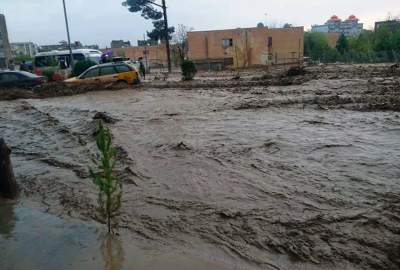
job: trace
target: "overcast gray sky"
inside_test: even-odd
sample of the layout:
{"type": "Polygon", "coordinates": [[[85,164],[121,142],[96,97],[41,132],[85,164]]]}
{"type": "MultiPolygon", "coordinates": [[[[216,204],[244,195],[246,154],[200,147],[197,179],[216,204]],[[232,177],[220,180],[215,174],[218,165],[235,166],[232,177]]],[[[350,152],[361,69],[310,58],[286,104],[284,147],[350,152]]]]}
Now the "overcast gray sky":
{"type": "MultiPolygon", "coordinates": [[[[313,24],[323,24],[333,13],[344,19],[353,13],[360,18],[367,28],[372,27],[374,21],[386,18],[389,11],[394,15],[400,15],[400,4],[399,0],[291,0],[167,0],[171,25],[183,24],[192,27],[196,30],[205,30],[256,26],[257,22],[280,23],[290,23],[308,28],[313,24]]],[[[66,0],[69,16],[72,40],[78,40],[85,44],[97,44],[103,47],[109,46],[111,39],[120,39],[129,40],[135,44],[137,39],[142,38],[146,30],[150,30],[152,25],[138,14],[131,13],[121,5],[122,0],[66,0]]],[[[13,42],[32,41],[39,44],[53,44],[66,39],[65,28],[62,5],[62,0],[0,0],[0,12],[6,16],[10,40],[13,42]]]]}

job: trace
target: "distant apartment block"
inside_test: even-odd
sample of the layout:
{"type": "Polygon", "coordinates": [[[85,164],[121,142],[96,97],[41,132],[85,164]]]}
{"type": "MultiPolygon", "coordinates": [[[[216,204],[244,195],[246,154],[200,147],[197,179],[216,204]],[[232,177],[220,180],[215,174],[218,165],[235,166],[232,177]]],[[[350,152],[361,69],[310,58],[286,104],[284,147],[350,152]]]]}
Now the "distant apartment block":
{"type": "Polygon", "coordinates": [[[266,65],[295,63],[302,61],[304,49],[304,28],[300,27],[278,28],[270,29],[266,27],[258,27],[254,28],[242,28],[225,30],[203,31],[188,32],[188,45],[189,47],[188,56],[199,68],[208,69],[221,69],[225,66],[230,65],[237,67],[246,67],[258,65],[266,65]]]}
{"type": "Polygon", "coordinates": [[[159,40],[154,40],[149,39],[145,40],[137,40],[137,46],[157,46],[159,44],[158,41],[159,40]]]}
{"type": "Polygon", "coordinates": [[[130,47],[131,45],[130,41],[117,40],[113,40],[112,42],[111,40],[111,48],[123,48],[130,47]]]}
{"type": "Polygon", "coordinates": [[[17,42],[15,43],[11,43],[11,48],[13,56],[24,55],[32,57],[36,55],[38,52],[38,45],[37,45],[32,42],[17,42]]]}
{"type": "Polygon", "coordinates": [[[342,21],[338,16],[334,15],[324,24],[322,25],[313,25],[311,31],[311,32],[332,33],[343,33],[345,36],[350,37],[356,37],[360,35],[363,29],[363,24],[359,23],[359,19],[355,16],[353,15],[349,16],[346,20],[342,21]]]}
{"type": "MultiPolygon", "coordinates": [[[[59,44],[46,45],[42,45],[38,47],[39,52],[45,52],[57,50],[65,50],[69,49],[68,43],[65,41],[60,41],[59,44]]],[[[99,50],[99,46],[97,45],[81,45],[83,44],[79,41],[74,41],[76,42],[71,43],[71,47],[73,50],[76,49],[90,49],[99,50]]]]}
{"type": "Polygon", "coordinates": [[[375,23],[375,31],[380,28],[386,27],[389,31],[394,33],[395,32],[400,30],[400,20],[388,20],[386,21],[380,21],[375,23]]]}
{"type": "Polygon", "coordinates": [[[5,16],[2,14],[0,14],[0,68],[7,68],[9,63],[11,59],[11,49],[8,37],[8,34],[7,29],[5,16]]]}

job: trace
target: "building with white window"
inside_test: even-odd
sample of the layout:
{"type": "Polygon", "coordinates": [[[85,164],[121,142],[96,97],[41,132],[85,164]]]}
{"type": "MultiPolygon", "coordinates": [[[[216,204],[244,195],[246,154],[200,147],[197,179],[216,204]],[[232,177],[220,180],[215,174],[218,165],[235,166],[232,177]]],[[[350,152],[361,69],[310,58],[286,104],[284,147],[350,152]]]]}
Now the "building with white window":
{"type": "Polygon", "coordinates": [[[38,52],[38,46],[32,42],[18,42],[14,43],[11,43],[11,48],[13,56],[23,55],[32,57],[36,55],[38,52]]]}
{"type": "Polygon", "coordinates": [[[311,31],[311,32],[330,33],[343,33],[345,36],[350,37],[356,37],[360,35],[363,29],[363,24],[359,23],[359,19],[355,16],[353,15],[349,16],[346,20],[341,20],[338,16],[334,15],[323,25],[313,25],[311,31]]]}

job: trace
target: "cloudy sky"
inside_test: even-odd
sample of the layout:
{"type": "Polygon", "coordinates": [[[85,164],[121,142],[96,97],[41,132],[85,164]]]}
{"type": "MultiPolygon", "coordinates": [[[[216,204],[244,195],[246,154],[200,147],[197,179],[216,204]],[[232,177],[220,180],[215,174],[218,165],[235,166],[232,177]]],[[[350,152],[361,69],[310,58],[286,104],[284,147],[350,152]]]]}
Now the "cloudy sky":
{"type": "MultiPolygon", "coordinates": [[[[294,0],[167,0],[171,25],[183,24],[192,27],[196,30],[205,30],[256,26],[257,23],[266,21],[270,24],[282,24],[286,22],[310,28],[311,24],[323,24],[333,13],[343,18],[353,14],[357,15],[368,29],[372,27],[374,21],[386,18],[389,12],[393,15],[400,15],[400,0],[306,0],[302,1],[294,0]]],[[[138,14],[131,13],[121,5],[122,0],[66,0],[69,16],[72,40],[78,40],[85,44],[97,44],[103,47],[110,44],[111,39],[120,39],[129,40],[135,44],[137,39],[142,38],[146,30],[150,30],[152,25],[138,14]]],[[[40,44],[53,44],[66,39],[65,28],[62,5],[62,0],[0,0],[0,12],[6,16],[10,40],[13,42],[30,41],[40,44]]]]}

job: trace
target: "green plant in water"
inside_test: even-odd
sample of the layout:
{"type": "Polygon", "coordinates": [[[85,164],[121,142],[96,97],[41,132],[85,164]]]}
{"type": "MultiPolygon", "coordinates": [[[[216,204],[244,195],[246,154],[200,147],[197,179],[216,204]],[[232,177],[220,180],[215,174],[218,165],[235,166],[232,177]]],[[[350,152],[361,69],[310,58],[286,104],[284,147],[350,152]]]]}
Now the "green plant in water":
{"type": "Polygon", "coordinates": [[[93,183],[99,188],[98,203],[98,210],[101,216],[107,224],[109,234],[112,230],[112,219],[118,215],[121,206],[122,190],[122,182],[119,178],[115,176],[115,169],[117,154],[117,150],[112,147],[112,138],[109,130],[103,126],[102,122],[99,120],[97,137],[96,139],[97,147],[100,153],[99,160],[95,161],[97,165],[97,169],[90,169],[90,174],[93,180],[93,183]]]}

